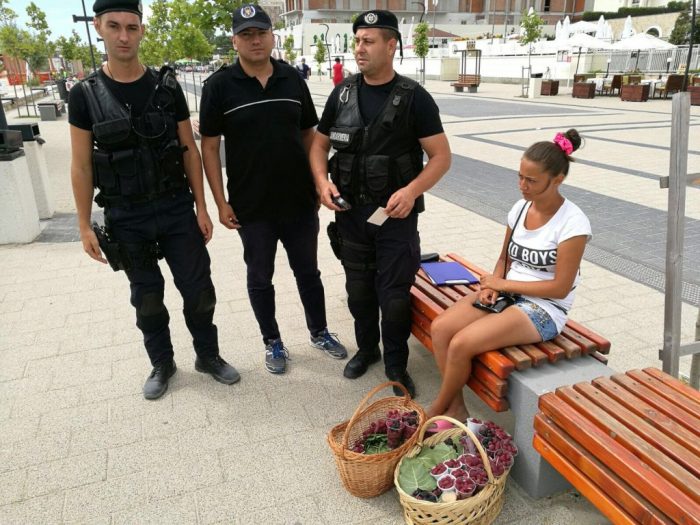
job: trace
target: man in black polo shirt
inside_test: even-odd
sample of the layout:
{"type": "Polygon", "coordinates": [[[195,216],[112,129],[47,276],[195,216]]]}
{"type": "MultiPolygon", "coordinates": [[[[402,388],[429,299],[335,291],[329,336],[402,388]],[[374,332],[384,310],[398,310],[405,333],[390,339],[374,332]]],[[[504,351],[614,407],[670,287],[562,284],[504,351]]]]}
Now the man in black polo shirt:
{"type": "Polygon", "coordinates": [[[261,331],[266,350],[266,369],[277,374],[285,372],[288,353],[281,339],[275,316],[275,299],[272,281],[277,243],[281,240],[295,276],[310,335],[310,344],[337,359],[344,359],[348,354],[335,334],[329,333],[326,323],[324,291],[317,263],[317,242],[319,227],[317,200],[307,156],[318,120],[308,88],[293,67],[270,58],[274,42],[269,16],[258,5],[244,5],[233,13],[233,43],[240,57],[235,65],[221,69],[207,80],[203,91],[200,112],[200,128],[205,171],[219,211],[219,221],[230,229],[237,229],[243,242],[249,298],[261,331]],[[225,196],[219,152],[220,136],[225,135],[228,202],[225,196]]]}

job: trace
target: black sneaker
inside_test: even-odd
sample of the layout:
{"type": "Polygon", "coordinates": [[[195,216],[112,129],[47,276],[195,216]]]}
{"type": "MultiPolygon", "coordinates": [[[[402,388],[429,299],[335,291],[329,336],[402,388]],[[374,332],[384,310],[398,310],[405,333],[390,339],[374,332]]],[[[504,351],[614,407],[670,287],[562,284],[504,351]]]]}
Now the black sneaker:
{"type": "MultiPolygon", "coordinates": [[[[399,382],[404,386],[409,393],[411,398],[415,398],[416,394],[416,389],[413,381],[406,370],[387,370],[385,375],[390,381],[399,382]]],[[[403,390],[398,387],[394,386],[393,391],[396,396],[404,396],[405,394],[403,390]]]]}
{"type": "Polygon", "coordinates": [[[143,394],[145,399],[153,400],[159,398],[167,391],[170,377],[173,376],[177,369],[174,360],[170,360],[156,365],[147,379],[143,388],[143,394]]]}
{"type": "Polygon", "coordinates": [[[210,374],[217,382],[229,385],[238,382],[240,379],[240,375],[234,367],[227,363],[224,359],[218,355],[216,356],[203,358],[198,356],[195,361],[195,370],[202,373],[210,374]]]}

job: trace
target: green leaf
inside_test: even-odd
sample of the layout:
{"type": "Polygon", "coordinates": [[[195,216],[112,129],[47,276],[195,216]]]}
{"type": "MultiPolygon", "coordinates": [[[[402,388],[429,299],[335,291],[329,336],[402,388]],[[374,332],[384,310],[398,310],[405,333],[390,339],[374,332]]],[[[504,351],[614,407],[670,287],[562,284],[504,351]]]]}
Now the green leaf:
{"type": "Polygon", "coordinates": [[[451,447],[443,442],[433,447],[424,447],[418,455],[417,458],[423,458],[425,462],[430,462],[431,464],[430,468],[441,462],[458,457],[453,447],[451,447]]]}
{"type": "Polygon", "coordinates": [[[399,473],[399,483],[403,491],[410,495],[414,493],[416,489],[426,490],[430,491],[434,490],[437,486],[436,482],[429,472],[429,467],[427,467],[424,461],[417,457],[415,458],[404,458],[401,465],[399,473]]]}

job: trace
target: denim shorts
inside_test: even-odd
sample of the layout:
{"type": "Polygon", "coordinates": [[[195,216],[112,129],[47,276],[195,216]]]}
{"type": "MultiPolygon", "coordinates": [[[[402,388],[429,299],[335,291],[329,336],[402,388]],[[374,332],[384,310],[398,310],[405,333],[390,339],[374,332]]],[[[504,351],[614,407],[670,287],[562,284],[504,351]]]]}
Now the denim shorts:
{"type": "Polygon", "coordinates": [[[530,301],[519,296],[516,296],[514,305],[521,309],[529,318],[542,338],[542,341],[547,341],[557,336],[559,332],[554,321],[548,313],[540,306],[530,301]]]}

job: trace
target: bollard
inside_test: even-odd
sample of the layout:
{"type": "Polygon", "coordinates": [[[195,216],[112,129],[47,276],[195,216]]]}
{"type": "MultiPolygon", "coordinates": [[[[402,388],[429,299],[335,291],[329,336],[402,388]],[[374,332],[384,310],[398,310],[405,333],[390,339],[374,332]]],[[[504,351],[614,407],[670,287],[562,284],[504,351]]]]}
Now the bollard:
{"type": "Polygon", "coordinates": [[[23,124],[9,125],[8,128],[22,133],[24,151],[36,202],[39,219],[48,219],[53,217],[55,209],[53,198],[53,193],[51,189],[46,161],[42,147],[44,141],[40,136],[39,125],[35,123],[33,124],[23,124]]]}
{"type": "Polygon", "coordinates": [[[11,130],[0,131],[0,244],[19,243],[30,243],[40,234],[40,228],[38,212],[28,166],[22,146],[22,132],[11,130]]]}

